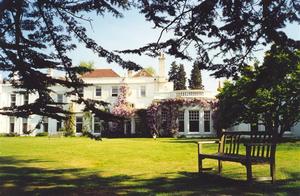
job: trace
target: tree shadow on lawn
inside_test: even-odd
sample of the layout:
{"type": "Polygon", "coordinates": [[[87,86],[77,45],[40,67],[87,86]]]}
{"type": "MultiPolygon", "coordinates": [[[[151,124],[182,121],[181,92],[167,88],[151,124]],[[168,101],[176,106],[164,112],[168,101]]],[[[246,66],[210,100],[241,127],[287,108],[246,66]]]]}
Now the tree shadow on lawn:
{"type": "Polygon", "coordinates": [[[160,177],[148,179],[144,179],[140,176],[117,175],[108,177],[101,176],[101,172],[95,171],[90,171],[81,168],[61,169],[47,169],[36,167],[27,167],[23,165],[34,162],[35,163],[42,161],[37,159],[27,160],[20,160],[13,157],[0,157],[0,195],[114,195],[119,194],[142,195],[150,195],[162,193],[176,195],[217,195],[221,194],[236,195],[252,195],[285,193],[289,195],[299,195],[300,191],[299,183],[300,177],[300,173],[290,173],[291,179],[278,181],[273,185],[269,183],[256,183],[249,185],[244,181],[231,179],[212,174],[203,174],[183,172],[178,172],[179,177],[174,178],[172,174],[165,174],[165,177],[160,177]],[[290,184],[297,183],[296,186],[289,186],[290,184]]]}

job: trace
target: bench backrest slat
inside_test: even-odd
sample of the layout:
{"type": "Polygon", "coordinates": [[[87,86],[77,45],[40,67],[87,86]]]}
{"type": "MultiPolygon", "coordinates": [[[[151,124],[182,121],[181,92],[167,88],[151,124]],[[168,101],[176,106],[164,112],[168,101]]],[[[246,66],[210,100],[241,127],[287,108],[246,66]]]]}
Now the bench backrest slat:
{"type": "Polygon", "coordinates": [[[260,145],[254,146],[252,147],[251,152],[251,156],[253,157],[257,157],[268,158],[272,157],[275,152],[276,145],[269,145],[272,144],[277,144],[273,142],[275,142],[272,134],[268,132],[223,132],[222,136],[220,140],[219,148],[219,152],[222,153],[231,155],[235,154],[239,154],[240,150],[241,138],[250,140],[249,141],[249,143],[260,143],[260,145]]]}

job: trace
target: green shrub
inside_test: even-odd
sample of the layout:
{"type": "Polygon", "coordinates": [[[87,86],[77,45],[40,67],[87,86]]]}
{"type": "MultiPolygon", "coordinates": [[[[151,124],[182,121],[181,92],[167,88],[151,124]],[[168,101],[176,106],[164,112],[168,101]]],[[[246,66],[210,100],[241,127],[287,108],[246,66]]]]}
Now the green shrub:
{"type": "Polygon", "coordinates": [[[34,136],[39,137],[43,137],[48,136],[48,132],[41,132],[39,133],[38,133],[34,136]]]}
{"type": "Polygon", "coordinates": [[[17,133],[13,132],[11,133],[2,133],[1,132],[0,137],[12,137],[21,136],[17,133]]]}

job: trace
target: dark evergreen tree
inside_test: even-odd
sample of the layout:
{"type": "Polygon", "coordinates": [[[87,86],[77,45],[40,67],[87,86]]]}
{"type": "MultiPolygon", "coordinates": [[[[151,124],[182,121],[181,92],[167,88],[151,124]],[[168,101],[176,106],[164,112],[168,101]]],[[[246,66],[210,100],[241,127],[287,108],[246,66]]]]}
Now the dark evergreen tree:
{"type": "Polygon", "coordinates": [[[171,67],[169,73],[169,81],[172,81],[174,84],[174,90],[181,90],[186,89],[186,85],[185,87],[186,81],[186,75],[183,64],[177,65],[176,62],[172,62],[171,67]]]}
{"type": "Polygon", "coordinates": [[[201,71],[199,67],[199,62],[196,61],[193,65],[193,67],[191,71],[191,75],[189,81],[189,88],[192,89],[202,89],[205,87],[202,84],[202,80],[201,71]]]}
{"type": "MultiPolygon", "coordinates": [[[[34,114],[56,118],[62,118],[66,112],[50,97],[51,86],[59,84],[70,89],[69,94],[75,94],[79,95],[78,88],[83,86],[82,80],[77,77],[77,73],[82,73],[85,67],[74,67],[71,60],[66,54],[77,47],[72,42],[76,39],[101,57],[106,58],[108,62],[115,62],[128,69],[136,69],[141,68],[131,61],[125,61],[118,55],[100,46],[86,35],[86,29],[80,25],[80,20],[91,21],[83,16],[88,12],[95,12],[99,15],[110,13],[117,17],[122,17],[121,10],[126,10],[135,6],[148,20],[153,22],[155,26],[162,29],[162,33],[169,30],[174,30],[174,37],[162,42],[159,37],[157,41],[135,50],[126,50],[122,52],[146,53],[158,55],[160,49],[165,49],[167,53],[180,58],[189,58],[186,51],[189,45],[195,45],[200,57],[209,57],[208,50],[221,51],[217,54],[225,56],[222,63],[215,63],[212,57],[205,68],[214,71],[214,76],[238,76],[240,71],[247,65],[246,61],[259,46],[274,43],[281,46],[300,48],[300,40],[293,40],[285,33],[283,28],[289,23],[300,23],[300,2],[293,0],[276,0],[247,1],[201,0],[196,2],[192,0],[162,1],[152,0],[154,1],[94,0],[79,1],[73,0],[33,0],[29,1],[19,0],[1,0],[0,5],[0,70],[9,72],[10,76],[18,76],[18,80],[11,79],[11,83],[18,89],[24,89],[23,93],[38,93],[38,98],[34,103],[23,106],[16,106],[0,111],[3,114],[16,115],[22,117],[34,114]],[[54,78],[44,73],[49,68],[65,73],[65,79],[54,78]]],[[[101,106],[103,102],[94,102],[90,100],[84,100],[80,95],[77,102],[86,104],[87,108],[101,114],[101,110],[95,110],[95,104],[101,106]]]]}
{"type": "Polygon", "coordinates": [[[232,76],[239,77],[239,71],[247,65],[249,60],[254,56],[253,52],[265,45],[273,43],[279,46],[286,46],[296,48],[300,48],[300,44],[299,37],[294,39],[287,34],[286,25],[291,23],[300,24],[300,1],[294,0],[257,0],[259,1],[241,0],[202,0],[196,1],[192,0],[160,1],[156,0],[150,1],[145,0],[138,6],[148,21],[152,21],[156,27],[162,29],[161,34],[157,41],[135,50],[127,50],[124,52],[132,52],[140,54],[143,52],[147,53],[158,54],[159,49],[165,49],[165,52],[179,58],[191,58],[186,49],[190,46],[194,46],[198,52],[198,57],[208,56],[211,59],[205,68],[214,71],[213,75],[220,77],[224,76],[228,77],[232,76]],[[175,35],[162,42],[161,37],[164,32],[168,32],[168,37],[172,31],[175,35]],[[217,56],[221,57],[224,61],[219,63],[217,56]],[[213,53],[208,55],[208,51],[218,51],[218,53],[213,53]]]}
{"type": "Polygon", "coordinates": [[[178,75],[177,79],[178,79],[177,85],[177,89],[175,90],[185,90],[186,88],[186,73],[184,69],[184,66],[185,65],[181,64],[180,63],[178,71],[178,75]]]}
{"type": "Polygon", "coordinates": [[[16,89],[24,89],[17,92],[20,93],[36,93],[38,97],[35,102],[25,105],[8,107],[0,109],[0,114],[13,115],[19,117],[28,117],[29,115],[36,114],[42,116],[48,116],[55,119],[65,118],[70,112],[62,109],[61,104],[54,101],[49,94],[54,91],[50,88],[55,85],[60,85],[69,89],[68,95],[74,94],[78,95],[77,103],[84,103],[86,106],[86,110],[92,111],[101,118],[110,118],[114,117],[100,110],[107,105],[103,102],[84,99],[80,94],[79,89],[85,86],[78,75],[90,70],[90,69],[84,66],[73,66],[72,61],[67,55],[68,51],[75,50],[74,39],[85,44],[87,48],[91,49],[101,57],[106,58],[108,62],[115,62],[128,69],[137,69],[141,68],[132,62],[123,60],[116,54],[105,49],[97,44],[86,35],[86,29],[80,25],[80,21],[90,21],[81,14],[89,12],[95,12],[100,15],[110,12],[116,17],[123,16],[117,9],[126,9],[130,7],[129,1],[117,1],[91,0],[83,1],[45,0],[41,1],[37,0],[30,1],[18,0],[4,0],[0,2],[0,71],[4,71],[8,73],[12,84],[16,89]],[[47,68],[64,75],[64,78],[52,77],[46,73],[47,68]]]}
{"type": "Polygon", "coordinates": [[[168,81],[172,81],[174,84],[174,88],[175,90],[177,86],[176,86],[178,74],[178,70],[179,68],[175,61],[171,63],[171,66],[168,74],[169,76],[169,77],[168,81]]]}

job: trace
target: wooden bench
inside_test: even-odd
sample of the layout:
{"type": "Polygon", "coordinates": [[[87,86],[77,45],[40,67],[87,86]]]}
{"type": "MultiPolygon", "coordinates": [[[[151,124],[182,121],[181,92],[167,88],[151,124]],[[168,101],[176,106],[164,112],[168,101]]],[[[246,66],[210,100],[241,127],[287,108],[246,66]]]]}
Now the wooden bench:
{"type": "Polygon", "coordinates": [[[203,168],[202,161],[205,159],[213,159],[218,160],[218,171],[221,175],[222,167],[222,161],[236,162],[240,163],[246,167],[247,175],[247,181],[252,181],[252,165],[263,164],[270,164],[270,178],[265,177],[259,179],[271,179],[272,183],[275,182],[275,162],[276,142],[276,138],[271,133],[265,132],[223,132],[220,141],[202,141],[198,142],[198,168],[200,172],[211,169],[212,168],[203,168]],[[218,143],[219,145],[217,153],[213,154],[206,154],[202,152],[202,144],[207,144],[210,143],[218,143]],[[240,148],[241,144],[245,145],[246,150],[242,151],[240,148]]]}

